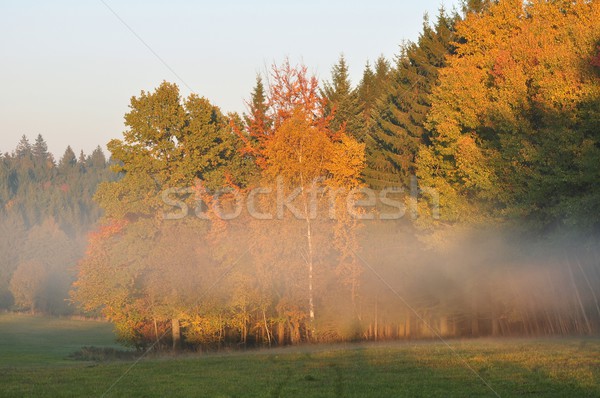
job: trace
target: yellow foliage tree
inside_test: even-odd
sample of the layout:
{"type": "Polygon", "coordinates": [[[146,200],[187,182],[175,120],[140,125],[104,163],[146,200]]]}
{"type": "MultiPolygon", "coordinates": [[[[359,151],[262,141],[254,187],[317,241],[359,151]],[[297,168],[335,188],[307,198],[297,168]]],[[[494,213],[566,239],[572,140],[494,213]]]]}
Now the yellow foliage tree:
{"type": "MultiPolygon", "coordinates": [[[[439,191],[442,222],[468,221],[481,222],[497,216],[516,215],[527,216],[542,211],[551,205],[542,202],[552,193],[551,188],[570,178],[569,171],[575,169],[570,159],[579,156],[573,151],[587,139],[576,131],[580,106],[598,95],[598,78],[591,69],[590,61],[600,37],[600,3],[587,1],[503,0],[492,4],[485,12],[469,14],[457,27],[457,49],[440,75],[440,85],[434,92],[427,126],[432,132],[431,145],[421,148],[418,158],[418,175],[422,183],[439,191]]],[[[570,189],[563,184],[563,191],[570,189]]]]}

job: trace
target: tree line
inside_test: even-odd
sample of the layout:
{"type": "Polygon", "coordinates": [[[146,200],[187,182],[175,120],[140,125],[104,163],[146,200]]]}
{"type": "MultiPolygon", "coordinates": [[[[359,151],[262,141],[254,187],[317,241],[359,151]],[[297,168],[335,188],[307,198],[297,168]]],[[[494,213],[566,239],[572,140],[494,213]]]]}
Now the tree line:
{"type": "Polygon", "coordinates": [[[592,333],[597,330],[600,313],[596,296],[598,277],[597,245],[592,237],[597,230],[599,137],[597,128],[598,114],[598,3],[580,1],[505,1],[466,2],[462,14],[441,12],[433,23],[426,19],[418,41],[404,45],[393,66],[382,57],[366,69],[359,85],[352,87],[344,57],[333,67],[331,79],[322,85],[301,65],[275,64],[267,76],[259,76],[244,115],[224,114],[206,99],[193,94],[183,100],[176,85],[165,82],[154,91],[132,98],[123,139],[108,143],[122,180],[101,184],[96,197],[105,214],[101,227],[93,234],[72,295],[87,311],[99,311],[113,321],[122,340],[138,346],[213,347],[228,345],[294,344],[305,341],[493,335],[592,333]],[[363,217],[351,217],[346,206],[352,188],[362,201],[370,199],[362,187],[377,190],[406,186],[417,180],[416,195],[407,195],[407,190],[389,191],[387,206],[401,201],[417,210],[414,216],[391,222],[367,222],[371,213],[383,213],[387,204],[363,209],[363,217]],[[253,214],[235,211],[238,200],[254,199],[260,211],[253,214]],[[181,209],[194,209],[195,217],[164,217],[176,202],[181,209]],[[589,234],[581,243],[563,232],[589,234]],[[223,208],[236,216],[223,220],[223,208]]]}
{"type": "Polygon", "coordinates": [[[596,1],[466,1],[460,13],[441,10],[434,22],[426,18],[417,42],[404,44],[393,63],[383,58],[366,67],[360,82],[353,88],[343,56],[333,68],[330,79],[321,84],[304,66],[284,62],[258,77],[245,114],[225,114],[207,99],[194,94],[182,99],[177,85],[165,82],[155,89],[132,98],[123,138],[109,142],[114,174],[122,178],[100,182],[94,198],[104,215],[89,236],[71,296],[83,311],[103,315],[114,323],[120,340],[139,347],[206,348],[310,342],[432,337],[596,334],[600,319],[597,288],[600,277],[598,249],[600,76],[600,7],[596,1]],[[393,209],[406,215],[396,220],[382,219],[393,209]],[[253,200],[253,214],[239,203],[253,200]],[[385,200],[371,206],[372,193],[385,200]],[[356,213],[348,212],[350,198],[354,199],[356,213]]]}

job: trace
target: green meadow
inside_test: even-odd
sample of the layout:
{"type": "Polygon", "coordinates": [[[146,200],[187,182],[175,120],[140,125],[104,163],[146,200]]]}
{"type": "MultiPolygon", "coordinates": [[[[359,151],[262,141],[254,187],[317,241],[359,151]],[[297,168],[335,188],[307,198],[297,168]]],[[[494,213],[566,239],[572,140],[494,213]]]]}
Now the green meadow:
{"type": "Polygon", "coordinates": [[[309,346],[229,352],[225,351],[208,354],[150,355],[136,363],[134,359],[76,360],[71,357],[83,347],[118,348],[108,323],[8,314],[1,314],[0,319],[0,397],[68,397],[72,396],[101,397],[156,397],[179,396],[232,397],[450,397],[600,397],[600,339],[592,338],[518,340],[450,340],[448,344],[438,341],[309,346]]]}

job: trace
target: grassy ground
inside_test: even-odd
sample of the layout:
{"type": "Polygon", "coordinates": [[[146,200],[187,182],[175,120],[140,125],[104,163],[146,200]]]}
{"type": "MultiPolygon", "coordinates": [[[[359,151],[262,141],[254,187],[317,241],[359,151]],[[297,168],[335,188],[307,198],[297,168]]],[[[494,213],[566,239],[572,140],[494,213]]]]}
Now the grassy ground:
{"type": "Polygon", "coordinates": [[[470,397],[475,396],[600,397],[600,339],[538,340],[482,340],[449,342],[451,349],[439,342],[312,346],[198,356],[190,355],[144,359],[132,368],[133,362],[78,362],[66,359],[67,355],[84,345],[107,346],[113,344],[109,325],[100,323],[72,321],[9,315],[0,315],[0,396],[54,397],[59,396],[137,396],[152,397],[175,396],[238,397],[398,397],[470,397]]]}
{"type": "Polygon", "coordinates": [[[86,345],[117,347],[111,325],[104,322],[86,321],[40,316],[33,316],[17,314],[0,314],[0,368],[53,365],[72,365],[73,361],[65,359],[68,355],[86,345]]]}

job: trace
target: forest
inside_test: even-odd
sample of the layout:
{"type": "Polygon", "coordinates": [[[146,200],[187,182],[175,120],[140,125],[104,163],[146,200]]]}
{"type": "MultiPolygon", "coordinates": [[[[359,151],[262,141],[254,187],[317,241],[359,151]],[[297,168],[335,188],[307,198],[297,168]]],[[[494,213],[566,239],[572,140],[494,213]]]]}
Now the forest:
{"type": "Polygon", "coordinates": [[[81,152],[78,158],[71,147],[67,147],[62,157],[56,162],[43,137],[39,134],[33,144],[24,135],[13,152],[0,155],[0,205],[1,209],[0,228],[0,308],[5,309],[14,308],[57,315],[70,314],[74,310],[67,300],[76,275],[75,265],[85,252],[87,232],[96,225],[102,211],[92,199],[99,182],[115,181],[118,177],[109,170],[109,164],[100,146],[88,156],[81,152]]]}
{"type": "Polygon", "coordinates": [[[70,146],[56,163],[41,135],[32,144],[24,136],[14,151],[0,156],[0,231],[0,308],[16,310],[105,317],[113,323],[119,340],[136,348],[205,350],[346,341],[470,337],[594,335],[600,331],[600,31],[600,2],[579,0],[467,0],[460,11],[441,10],[435,18],[425,17],[419,39],[402,45],[393,61],[382,57],[366,65],[360,82],[353,86],[343,54],[323,82],[309,73],[309,68],[286,59],[258,75],[244,114],[226,113],[197,93],[182,98],[178,85],[168,82],[132,97],[122,137],[108,142],[109,160],[100,148],[77,157],[70,146]]]}

